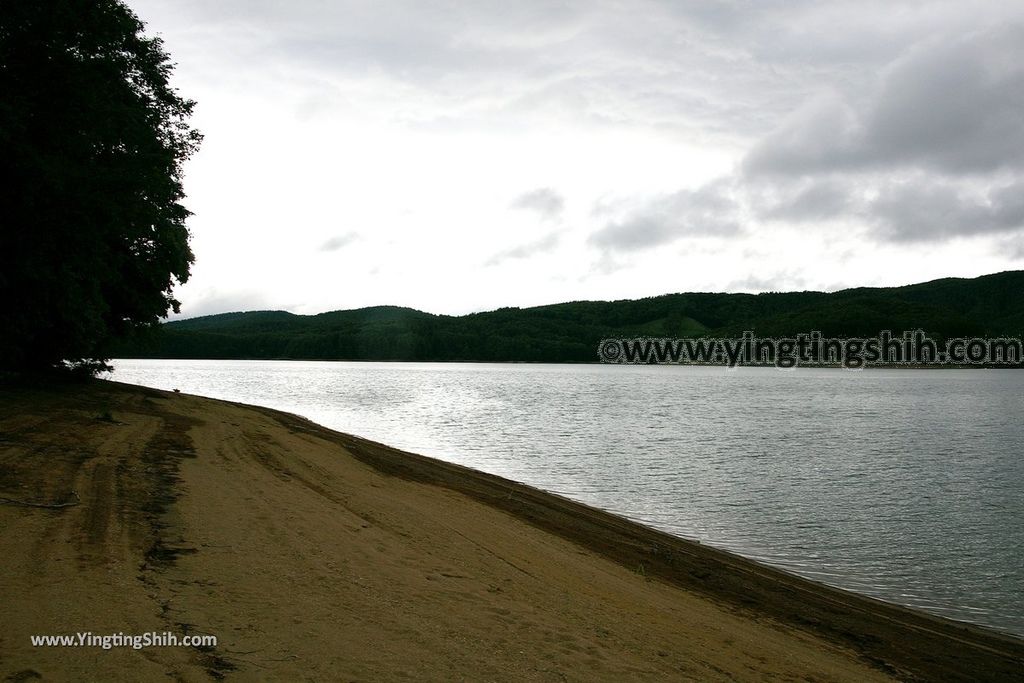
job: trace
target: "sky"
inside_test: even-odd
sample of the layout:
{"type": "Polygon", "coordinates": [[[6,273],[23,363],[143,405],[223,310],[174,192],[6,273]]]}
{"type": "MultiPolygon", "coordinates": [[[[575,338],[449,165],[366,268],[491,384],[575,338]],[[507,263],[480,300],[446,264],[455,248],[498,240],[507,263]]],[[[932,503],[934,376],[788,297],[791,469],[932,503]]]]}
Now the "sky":
{"type": "Polygon", "coordinates": [[[1024,2],[738,1],[464,0],[126,0],[177,63],[171,83],[197,104],[192,122],[206,138],[184,171],[195,263],[190,280],[176,289],[183,317],[242,310],[279,309],[305,314],[375,305],[400,305],[445,315],[578,300],[637,298],[684,291],[762,292],[894,285],[1024,268],[1024,2]]]}

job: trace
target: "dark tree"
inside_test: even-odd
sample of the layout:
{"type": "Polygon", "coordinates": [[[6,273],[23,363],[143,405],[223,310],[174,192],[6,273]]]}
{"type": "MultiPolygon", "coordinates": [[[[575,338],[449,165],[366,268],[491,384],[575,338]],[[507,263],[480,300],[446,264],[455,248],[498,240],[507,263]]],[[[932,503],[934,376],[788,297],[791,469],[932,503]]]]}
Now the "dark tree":
{"type": "Polygon", "coordinates": [[[171,287],[187,279],[193,256],[189,247],[181,177],[182,164],[196,149],[202,136],[187,124],[195,102],[182,98],[168,83],[173,67],[160,39],[143,36],[143,23],[119,0],[0,0],[0,364],[12,370],[35,370],[69,363],[100,367],[113,338],[154,325],[171,309],[178,311],[171,287]]]}

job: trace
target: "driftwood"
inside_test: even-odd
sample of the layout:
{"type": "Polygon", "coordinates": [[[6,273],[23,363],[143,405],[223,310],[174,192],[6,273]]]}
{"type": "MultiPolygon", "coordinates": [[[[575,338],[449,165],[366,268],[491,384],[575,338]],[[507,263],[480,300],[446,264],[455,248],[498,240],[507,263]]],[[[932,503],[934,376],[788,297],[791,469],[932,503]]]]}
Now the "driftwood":
{"type": "Polygon", "coordinates": [[[75,506],[80,504],[81,500],[79,495],[76,491],[72,490],[71,495],[75,500],[62,503],[42,503],[3,497],[0,497],[0,504],[13,505],[27,507],[51,509],[60,509],[75,506]]]}

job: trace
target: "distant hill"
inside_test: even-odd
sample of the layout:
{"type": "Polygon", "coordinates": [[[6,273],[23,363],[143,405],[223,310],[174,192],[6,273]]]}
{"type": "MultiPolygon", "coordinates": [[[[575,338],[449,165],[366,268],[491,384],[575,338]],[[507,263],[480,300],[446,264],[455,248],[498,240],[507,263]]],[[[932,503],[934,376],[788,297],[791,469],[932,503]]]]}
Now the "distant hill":
{"type": "Polygon", "coordinates": [[[528,308],[507,308],[461,316],[436,315],[408,308],[383,306],[302,316],[282,311],[259,311],[221,314],[165,323],[157,335],[124,341],[112,352],[115,357],[254,359],[436,360],[595,362],[597,344],[603,338],[653,336],[659,337],[738,336],[747,329],[762,337],[786,337],[817,330],[827,337],[871,337],[886,329],[897,333],[920,328],[939,340],[967,336],[1024,336],[1024,271],[1009,271],[971,279],[949,278],[895,288],[858,288],[829,293],[810,291],[760,294],[678,293],[634,300],[573,302],[528,308]]]}

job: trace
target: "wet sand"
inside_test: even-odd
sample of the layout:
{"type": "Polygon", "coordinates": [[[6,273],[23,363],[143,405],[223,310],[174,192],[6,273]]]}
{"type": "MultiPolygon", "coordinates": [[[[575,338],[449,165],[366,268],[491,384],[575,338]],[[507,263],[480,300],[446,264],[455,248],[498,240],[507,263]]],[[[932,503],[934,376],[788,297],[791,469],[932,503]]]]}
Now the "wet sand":
{"type": "Polygon", "coordinates": [[[0,680],[247,680],[740,681],[1017,680],[1024,678],[1024,641],[828,588],[513,482],[338,433],[284,412],[99,381],[78,385],[0,388],[0,680]],[[48,648],[32,646],[30,635],[96,633],[216,634],[219,643],[213,648],[48,648]]]}

